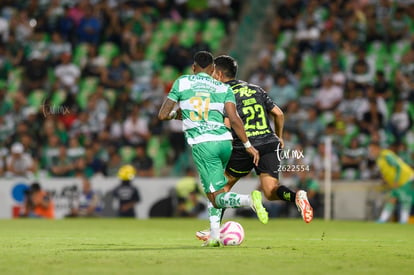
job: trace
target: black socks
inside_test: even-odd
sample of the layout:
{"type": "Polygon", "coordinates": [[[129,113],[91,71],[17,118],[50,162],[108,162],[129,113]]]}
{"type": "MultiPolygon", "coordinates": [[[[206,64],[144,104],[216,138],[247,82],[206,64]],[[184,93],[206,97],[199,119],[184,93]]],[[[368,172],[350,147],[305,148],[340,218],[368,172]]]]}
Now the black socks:
{"type": "Polygon", "coordinates": [[[296,193],[292,191],[288,188],[285,186],[282,185],[277,188],[276,193],[280,200],[288,201],[291,202],[295,202],[296,193]]]}

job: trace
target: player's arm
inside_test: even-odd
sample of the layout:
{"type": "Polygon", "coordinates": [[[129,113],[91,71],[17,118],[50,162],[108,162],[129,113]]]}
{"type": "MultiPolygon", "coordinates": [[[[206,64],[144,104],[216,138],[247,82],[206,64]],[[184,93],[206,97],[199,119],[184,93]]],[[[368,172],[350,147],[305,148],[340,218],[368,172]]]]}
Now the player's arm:
{"type": "Polygon", "coordinates": [[[281,148],[285,147],[284,146],[283,138],[284,116],[283,112],[269,96],[267,92],[262,89],[260,89],[260,93],[263,98],[263,101],[267,111],[272,117],[274,122],[274,126],[275,134],[278,136],[280,143],[281,148]]]}
{"type": "Polygon", "coordinates": [[[224,121],[224,123],[226,127],[230,129],[231,127],[230,121],[227,116],[226,118],[225,116],[224,121]]]}
{"type": "Polygon", "coordinates": [[[166,98],[161,107],[159,112],[158,117],[161,120],[169,120],[177,118],[177,114],[179,114],[175,111],[173,111],[176,102],[168,98],[166,98]]]}
{"type": "Polygon", "coordinates": [[[276,135],[279,137],[281,144],[282,149],[284,147],[283,140],[283,134],[284,120],[284,116],[283,112],[279,107],[275,105],[270,112],[273,118],[274,122],[274,127],[276,135]]]}
{"type": "Polygon", "coordinates": [[[252,146],[251,145],[246,134],[243,123],[236,110],[236,105],[232,102],[226,102],[225,105],[225,110],[227,114],[227,116],[230,122],[231,126],[245,146],[246,150],[253,158],[253,164],[258,165],[259,158],[259,154],[257,150],[252,146]]]}
{"type": "Polygon", "coordinates": [[[180,97],[180,94],[178,90],[179,84],[179,79],[177,79],[173,84],[173,85],[169,93],[167,98],[164,101],[161,107],[159,112],[158,117],[161,120],[182,119],[182,116],[181,109],[174,111],[175,104],[179,101],[180,97]]]}
{"type": "Polygon", "coordinates": [[[395,167],[396,171],[395,176],[393,183],[395,184],[400,181],[401,169],[399,165],[395,159],[391,156],[388,155],[384,157],[386,161],[390,166],[395,167]]]}

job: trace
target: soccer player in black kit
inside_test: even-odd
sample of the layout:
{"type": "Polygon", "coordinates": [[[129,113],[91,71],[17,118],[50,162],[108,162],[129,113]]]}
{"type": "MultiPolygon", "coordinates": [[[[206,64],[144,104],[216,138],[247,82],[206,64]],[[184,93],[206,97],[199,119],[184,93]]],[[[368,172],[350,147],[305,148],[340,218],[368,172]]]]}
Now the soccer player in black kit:
{"type": "MultiPolygon", "coordinates": [[[[235,96],[237,110],[244,124],[245,130],[250,142],[260,152],[260,160],[257,166],[254,165],[252,159],[245,151],[243,144],[233,132],[233,151],[225,172],[228,182],[225,188],[226,192],[230,190],[235,183],[241,178],[248,175],[253,168],[259,176],[261,187],[267,200],[282,200],[291,202],[295,202],[299,212],[306,223],[312,222],[313,216],[313,210],[309,202],[305,191],[300,190],[296,193],[285,186],[280,184],[278,170],[280,163],[276,151],[282,149],[284,145],[282,140],[284,117],[283,113],[280,109],[270,98],[266,92],[260,87],[240,80],[235,79],[238,67],[237,63],[231,56],[223,55],[215,58],[215,71],[213,75],[214,78],[231,86],[235,96]],[[271,127],[269,116],[272,116],[274,121],[275,133],[271,127]]],[[[199,231],[195,235],[202,240],[206,239],[205,231],[199,231]]]]}

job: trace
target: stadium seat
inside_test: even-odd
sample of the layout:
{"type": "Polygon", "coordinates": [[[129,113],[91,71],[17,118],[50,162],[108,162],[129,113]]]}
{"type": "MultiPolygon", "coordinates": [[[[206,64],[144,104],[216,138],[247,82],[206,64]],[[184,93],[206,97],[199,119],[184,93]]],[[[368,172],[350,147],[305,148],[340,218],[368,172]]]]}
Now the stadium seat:
{"type": "Polygon", "coordinates": [[[194,44],[195,38],[195,32],[193,32],[181,31],[179,35],[179,41],[181,45],[188,48],[192,46],[194,44]]]}
{"type": "Polygon", "coordinates": [[[203,32],[203,37],[205,41],[209,41],[210,40],[205,38],[210,37],[213,39],[217,39],[219,40],[224,37],[225,33],[226,33],[224,24],[223,23],[223,22],[217,19],[213,18],[214,19],[209,19],[205,24],[203,32]]]}
{"type": "Polygon", "coordinates": [[[130,163],[135,156],[136,154],[134,148],[131,146],[123,146],[119,149],[119,153],[121,157],[123,163],[130,163]]]}
{"type": "Polygon", "coordinates": [[[37,89],[30,92],[28,99],[28,104],[32,107],[37,111],[38,111],[46,98],[46,96],[47,96],[45,91],[41,89],[37,89]]]}
{"type": "Polygon", "coordinates": [[[53,86],[53,84],[54,84],[56,80],[56,76],[54,70],[54,68],[48,68],[47,74],[48,84],[48,85],[53,86]]]}
{"type": "Polygon", "coordinates": [[[366,55],[376,55],[380,54],[388,55],[387,47],[385,43],[381,41],[373,41],[368,45],[366,53],[368,54],[366,55]]]}
{"type": "Polygon", "coordinates": [[[154,62],[156,66],[160,66],[162,63],[164,56],[163,52],[162,51],[162,45],[154,42],[153,42],[147,46],[145,54],[145,58],[154,62]]]}
{"type": "Polygon", "coordinates": [[[395,102],[394,100],[390,99],[389,98],[386,102],[386,108],[387,106],[386,111],[387,111],[386,115],[386,119],[387,119],[391,116],[389,115],[392,114],[395,102]]]}
{"type": "Polygon", "coordinates": [[[165,82],[170,82],[176,79],[178,75],[179,75],[178,70],[171,66],[166,66],[162,68],[160,74],[160,78],[165,82]]]}
{"type": "Polygon", "coordinates": [[[100,46],[98,50],[98,54],[104,58],[106,62],[106,64],[109,64],[111,62],[112,58],[118,55],[120,51],[120,50],[118,47],[118,46],[111,42],[105,42],[100,46]]]}
{"type": "Polygon", "coordinates": [[[218,49],[221,43],[221,41],[223,37],[221,36],[219,37],[214,34],[214,32],[208,31],[204,31],[202,35],[203,39],[203,40],[207,42],[212,51],[214,51],[218,49]]]}
{"type": "Polygon", "coordinates": [[[183,31],[195,33],[200,30],[201,25],[200,21],[196,20],[192,18],[188,19],[183,21],[185,22],[182,23],[181,32],[183,32],[183,31]]]}
{"type": "Polygon", "coordinates": [[[314,77],[312,76],[304,76],[306,75],[302,76],[299,80],[299,88],[302,89],[306,86],[313,86],[314,82],[314,77]]]}
{"type": "Polygon", "coordinates": [[[395,136],[390,132],[386,131],[385,132],[385,136],[387,145],[388,144],[394,144],[396,140],[395,136]]]}
{"type": "Polygon", "coordinates": [[[160,22],[156,31],[157,34],[159,32],[162,37],[166,40],[167,40],[172,36],[177,33],[178,29],[178,24],[169,19],[165,19],[160,22]]]}
{"type": "Polygon", "coordinates": [[[88,91],[84,90],[86,91],[80,92],[76,95],[76,101],[79,106],[81,110],[85,110],[88,104],[88,100],[90,96],[92,93],[92,91],[88,91]]]}
{"type": "Polygon", "coordinates": [[[65,90],[61,89],[54,91],[51,97],[51,104],[54,106],[58,106],[62,105],[62,104],[66,99],[67,98],[67,94],[65,90]]]}
{"type": "Polygon", "coordinates": [[[207,30],[222,32],[225,31],[225,27],[223,23],[223,22],[216,18],[212,18],[206,21],[204,28],[205,32],[207,30]]]}
{"type": "Polygon", "coordinates": [[[410,102],[408,107],[408,111],[413,122],[414,122],[414,102],[410,102]]]}
{"type": "Polygon", "coordinates": [[[73,61],[73,63],[79,67],[81,66],[84,61],[84,59],[86,59],[88,51],[88,45],[85,43],[81,43],[76,46],[74,50],[73,61]]]}
{"type": "Polygon", "coordinates": [[[196,33],[200,30],[201,24],[198,20],[193,19],[190,19],[186,20],[182,23],[181,28],[179,35],[180,44],[186,47],[190,47],[194,42],[196,33]]]}
{"type": "Polygon", "coordinates": [[[315,60],[318,72],[321,73],[329,73],[331,69],[331,66],[329,58],[325,55],[324,54],[320,54],[315,56],[315,60]]]}
{"type": "Polygon", "coordinates": [[[280,33],[279,34],[277,38],[276,45],[277,48],[286,48],[291,42],[293,38],[293,33],[289,31],[284,31],[280,33]]]}
{"type": "Polygon", "coordinates": [[[9,72],[8,77],[8,83],[7,91],[9,95],[13,94],[17,91],[19,90],[22,81],[23,69],[20,67],[16,67],[9,72]]]}
{"type": "Polygon", "coordinates": [[[87,91],[89,92],[95,90],[98,84],[99,80],[97,77],[88,77],[81,79],[79,88],[80,92],[87,91]]]}
{"type": "Polygon", "coordinates": [[[7,80],[3,79],[0,79],[0,88],[2,88],[2,89],[7,87],[7,80]]]}
{"type": "Polygon", "coordinates": [[[167,140],[163,137],[157,136],[152,136],[148,142],[147,149],[148,154],[153,160],[154,169],[156,176],[160,176],[161,174],[162,169],[166,167],[166,161],[168,153],[171,149],[167,140]]]}
{"type": "Polygon", "coordinates": [[[187,66],[189,67],[185,68],[182,74],[185,75],[192,75],[193,73],[192,67],[191,66],[187,66]]]}
{"type": "Polygon", "coordinates": [[[315,76],[317,69],[315,64],[315,60],[313,56],[309,54],[305,54],[303,57],[302,62],[302,71],[305,76],[315,76]]]}
{"type": "Polygon", "coordinates": [[[163,19],[158,25],[158,30],[168,31],[175,32],[177,31],[178,27],[177,23],[170,19],[163,19]]]}
{"type": "Polygon", "coordinates": [[[81,109],[85,109],[87,105],[89,96],[95,91],[98,84],[98,78],[94,77],[88,77],[81,80],[79,88],[79,91],[76,97],[76,100],[79,105],[81,109]]]}
{"type": "Polygon", "coordinates": [[[390,51],[393,58],[396,62],[400,61],[402,56],[408,52],[410,48],[410,44],[409,41],[403,40],[405,41],[400,41],[392,43],[390,47],[390,51]]]}
{"type": "Polygon", "coordinates": [[[408,149],[410,152],[414,152],[414,132],[409,132],[405,137],[405,142],[407,145],[408,149]]]}
{"type": "Polygon", "coordinates": [[[147,50],[149,46],[152,45],[153,48],[156,45],[157,48],[160,48],[164,46],[167,42],[169,38],[164,33],[160,31],[156,31],[153,35],[150,43],[147,48],[147,50]]]}
{"type": "Polygon", "coordinates": [[[117,95],[114,89],[105,89],[104,94],[105,94],[105,98],[106,98],[108,102],[110,107],[112,108],[113,107],[116,100],[117,95]]]}

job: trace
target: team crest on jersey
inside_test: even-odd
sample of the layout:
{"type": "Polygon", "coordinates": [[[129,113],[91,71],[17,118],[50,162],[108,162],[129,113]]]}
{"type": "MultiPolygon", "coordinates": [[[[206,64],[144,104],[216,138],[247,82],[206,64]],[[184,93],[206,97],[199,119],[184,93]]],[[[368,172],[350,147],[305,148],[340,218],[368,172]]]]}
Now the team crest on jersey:
{"type": "Polygon", "coordinates": [[[239,88],[233,90],[234,95],[235,94],[239,93],[239,96],[242,97],[249,97],[257,92],[257,91],[246,86],[239,88]]]}

